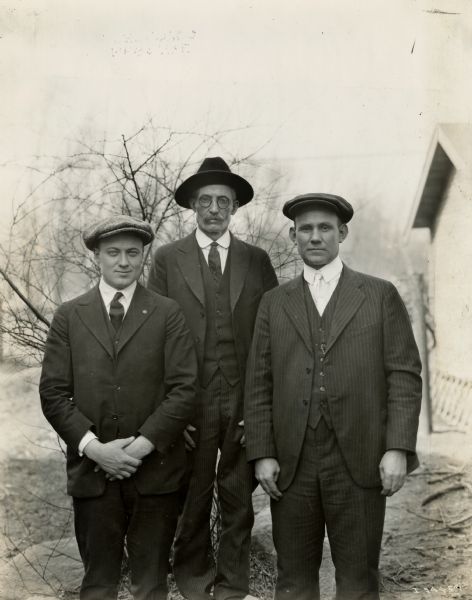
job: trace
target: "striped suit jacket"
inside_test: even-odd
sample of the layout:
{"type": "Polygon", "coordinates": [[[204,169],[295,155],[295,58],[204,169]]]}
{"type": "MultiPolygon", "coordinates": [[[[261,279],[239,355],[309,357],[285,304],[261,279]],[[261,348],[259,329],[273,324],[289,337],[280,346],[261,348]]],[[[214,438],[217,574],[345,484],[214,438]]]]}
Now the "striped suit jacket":
{"type": "MultiPolygon", "coordinates": [[[[339,284],[340,288],[327,344],[323,370],[329,408],[337,440],[354,482],[363,487],[380,486],[379,462],[387,449],[403,449],[407,451],[408,472],[419,466],[415,447],[421,400],[421,364],[407,311],[395,287],[390,282],[356,272],[345,266],[339,284]]],[[[303,280],[302,276],[266,293],[260,304],[248,363],[245,398],[245,418],[246,450],[249,461],[269,456],[277,458],[280,464],[279,489],[285,490],[293,479],[301,452],[308,420],[315,360],[303,290],[303,280]]]]}

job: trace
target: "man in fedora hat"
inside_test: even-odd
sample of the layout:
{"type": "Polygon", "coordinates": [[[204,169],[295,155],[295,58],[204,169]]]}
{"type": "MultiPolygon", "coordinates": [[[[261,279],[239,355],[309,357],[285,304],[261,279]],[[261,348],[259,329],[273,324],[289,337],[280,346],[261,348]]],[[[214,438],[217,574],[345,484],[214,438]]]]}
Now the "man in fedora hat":
{"type": "Polygon", "coordinates": [[[175,302],[145,289],[137,281],[141,273],[144,246],[153,240],[153,232],[148,223],[127,216],[116,216],[97,223],[84,233],[85,244],[93,252],[101,272],[100,282],[90,291],[61,305],[54,316],[47,340],[40,383],[40,394],[44,415],[67,445],[67,489],[73,500],[76,536],[85,571],[80,593],[81,600],[112,600],[117,598],[125,539],[129,558],[131,590],[137,600],[166,600],[168,559],[177,520],[179,490],[185,473],[186,459],[182,432],[193,415],[195,403],[197,366],[193,342],[180,309],[175,302]]]}
{"type": "Polygon", "coordinates": [[[418,465],[415,449],[421,394],[420,360],[406,309],[395,287],[389,282],[353,271],[341,262],[337,251],[349,232],[346,224],[353,215],[352,206],[341,197],[327,194],[305,194],[288,201],[283,208],[283,214],[294,221],[289,233],[304,263],[303,275],[266,294],[260,304],[247,371],[245,406],[246,447],[248,459],[255,464],[256,477],[271,499],[274,542],[278,557],[277,600],[311,600],[319,598],[318,576],[326,527],[335,569],[338,600],[375,600],[379,599],[378,566],[386,498],[401,488],[407,473],[418,465]]]}
{"type": "Polygon", "coordinates": [[[263,293],[277,285],[277,278],[268,256],[263,250],[239,240],[227,230],[231,219],[238,208],[248,203],[253,198],[253,189],[245,179],[232,172],[222,158],[205,158],[197,173],[184,181],[174,193],[177,204],[195,211],[197,227],[188,237],[159,248],[155,254],[148,284],[150,289],[176,300],[183,310],[197,350],[201,396],[195,426],[195,442],[190,438],[189,443],[195,446],[191,457],[192,468],[185,502],[179,522],[174,548],[173,568],[177,585],[184,596],[192,600],[207,600],[213,585],[216,600],[243,598],[248,594],[250,536],[253,523],[252,494],[255,483],[252,466],[247,464],[244,447],[243,412],[243,395],[246,361],[251,341],[257,308],[263,293]],[[211,547],[210,517],[215,477],[221,514],[221,531],[215,567],[211,547]]]}

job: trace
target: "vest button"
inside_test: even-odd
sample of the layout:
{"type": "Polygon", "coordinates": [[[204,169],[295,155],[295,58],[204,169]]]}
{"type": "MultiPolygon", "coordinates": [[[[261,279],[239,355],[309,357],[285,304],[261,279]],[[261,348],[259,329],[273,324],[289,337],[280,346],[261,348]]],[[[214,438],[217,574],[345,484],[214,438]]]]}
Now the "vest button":
{"type": "Polygon", "coordinates": [[[322,371],[318,374],[322,377],[324,377],[324,375],[325,375],[323,371],[322,371]]]}
{"type": "Polygon", "coordinates": [[[310,374],[312,370],[310,369],[312,368],[306,368],[306,373],[309,374],[310,374]]]}
{"type": "Polygon", "coordinates": [[[323,386],[320,386],[319,390],[322,392],[325,392],[326,390],[327,389],[323,386]]]}
{"type": "Polygon", "coordinates": [[[303,405],[306,406],[308,405],[308,402],[305,398],[303,401],[303,405]]]}
{"type": "Polygon", "coordinates": [[[112,416],[112,420],[118,420],[118,416],[115,414],[113,415],[112,416]]]}

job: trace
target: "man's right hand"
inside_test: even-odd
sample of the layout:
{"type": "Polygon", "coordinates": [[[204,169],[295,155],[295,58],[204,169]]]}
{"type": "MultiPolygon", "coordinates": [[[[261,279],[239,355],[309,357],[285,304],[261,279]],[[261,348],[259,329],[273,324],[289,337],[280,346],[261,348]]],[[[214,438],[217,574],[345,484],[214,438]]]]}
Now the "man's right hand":
{"type": "Polygon", "coordinates": [[[278,500],[283,496],[276,484],[280,470],[279,462],[274,458],[264,458],[256,461],[255,464],[255,477],[267,494],[274,500],[278,500]]]}
{"type": "Polygon", "coordinates": [[[135,440],[134,436],[123,439],[117,439],[107,443],[102,443],[97,439],[92,440],[84,447],[84,454],[93,461],[104,471],[114,478],[119,479],[128,478],[137,471],[137,469],[142,463],[142,461],[127,454],[124,449],[135,440]]]}
{"type": "Polygon", "coordinates": [[[192,425],[188,424],[184,430],[183,434],[185,442],[185,449],[188,451],[192,451],[196,448],[196,444],[194,440],[190,434],[196,432],[196,428],[192,425]]]}

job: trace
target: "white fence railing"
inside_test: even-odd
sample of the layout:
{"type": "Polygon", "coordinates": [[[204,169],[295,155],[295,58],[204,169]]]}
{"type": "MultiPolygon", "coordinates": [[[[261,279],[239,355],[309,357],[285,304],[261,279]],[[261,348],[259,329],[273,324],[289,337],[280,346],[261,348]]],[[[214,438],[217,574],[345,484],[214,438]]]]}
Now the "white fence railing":
{"type": "Polygon", "coordinates": [[[472,381],[456,377],[438,370],[432,372],[431,383],[431,389],[433,424],[437,416],[446,424],[460,431],[472,431],[472,381]]]}

